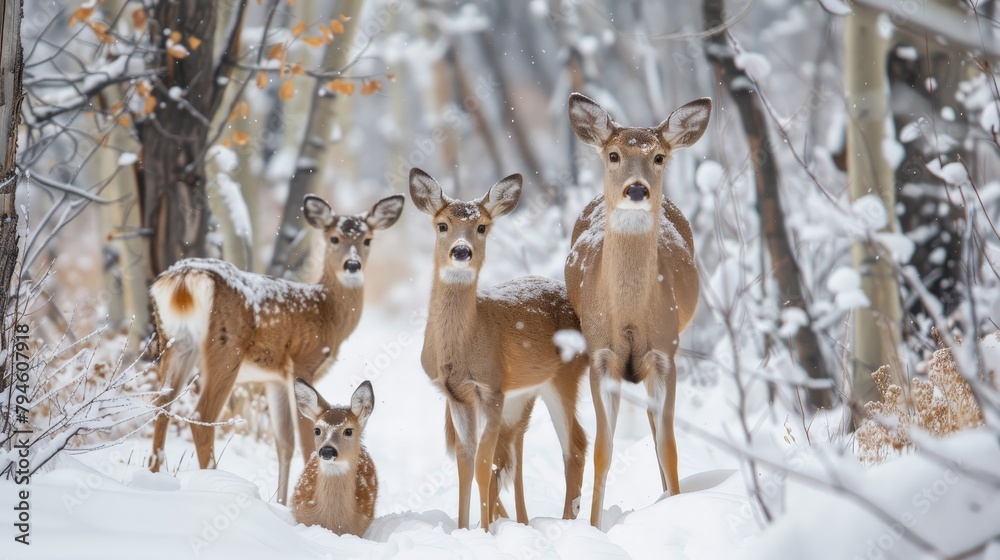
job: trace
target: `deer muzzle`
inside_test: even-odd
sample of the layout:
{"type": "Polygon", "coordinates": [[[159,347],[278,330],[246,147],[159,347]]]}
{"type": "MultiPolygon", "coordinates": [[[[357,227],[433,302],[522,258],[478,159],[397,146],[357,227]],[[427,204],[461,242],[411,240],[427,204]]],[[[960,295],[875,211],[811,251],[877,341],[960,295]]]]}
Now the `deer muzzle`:
{"type": "Polygon", "coordinates": [[[461,268],[467,267],[473,256],[472,247],[465,243],[459,242],[450,249],[450,257],[454,266],[461,268]]]}
{"type": "Polygon", "coordinates": [[[623,192],[623,197],[626,197],[632,201],[637,203],[649,199],[650,195],[648,187],[640,183],[633,183],[625,188],[623,192]]]}
{"type": "Polygon", "coordinates": [[[329,446],[323,446],[318,452],[319,457],[324,460],[332,460],[337,458],[338,454],[337,450],[333,447],[329,446]]]}

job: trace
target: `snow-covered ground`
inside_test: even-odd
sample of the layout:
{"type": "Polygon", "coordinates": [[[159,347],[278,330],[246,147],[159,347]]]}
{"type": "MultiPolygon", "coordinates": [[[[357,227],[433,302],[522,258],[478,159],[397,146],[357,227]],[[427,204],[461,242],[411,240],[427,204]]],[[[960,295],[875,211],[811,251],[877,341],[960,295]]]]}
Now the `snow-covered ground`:
{"type": "MultiPolygon", "coordinates": [[[[288,509],[273,502],[278,465],[272,445],[239,436],[217,441],[218,471],[199,471],[187,433],[173,429],[166,445],[171,473],[150,474],[143,466],[151,447],[148,438],[134,438],[116,447],[60,458],[56,468],[31,480],[31,546],[10,550],[12,524],[3,523],[3,547],[17,558],[268,558],[415,557],[614,558],[731,558],[757,535],[736,460],[692,434],[679,432],[680,466],[684,495],[663,499],[645,413],[627,402],[623,406],[606,501],[606,533],[588,526],[592,466],[588,460],[580,520],[560,521],[564,490],[563,469],[556,436],[543,405],[537,407],[525,444],[525,485],[530,527],[502,520],[488,532],[456,529],[457,477],[453,460],[445,454],[443,432],[444,398],[431,386],[419,364],[422,322],[389,317],[372,308],[341,352],[341,359],[317,387],[332,402],[345,402],[363,375],[373,379],[377,404],[365,432],[365,444],[377,464],[380,482],[377,517],[364,540],[351,536],[339,537],[321,528],[296,526],[288,509]]],[[[680,391],[679,414],[713,432],[721,433],[720,409],[712,390],[683,383],[680,391]]],[[[583,392],[579,410],[586,430],[593,433],[594,418],[588,390],[583,392]]],[[[12,497],[16,489],[12,482],[0,482],[0,492],[12,497]]],[[[293,478],[301,472],[302,461],[297,456],[293,464],[293,478]]],[[[513,505],[509,492],[504,502],[513,505]]]]}
{"type": "MultiPolygon", "coordinates": [[[[54,468],[31,479],[31,546],[13,544],[14,528],[6,506],[1,530],[2,558],[32,559],[135,558],[615,558],[754,559],[927,558],[962,552],[1000,534],[1000,451],[994,435],[983,429],[940,441],[921,439],[920,444],[943,460],[913,454],[870,469],[860,465],[841,436],[839,411],[820,414],[811,420],[808,438],[801,424],[765,405],[764,392],[750,391],[746,416],[755,441],[750,453],[761,459],[753,473],[723,449],[742,445],[734,389],[726,375],[709,382],[685,375],[679,386],[677,414],[682,495],[663,497],[644,411],[624,399],[606,500],[605,525],[600,531],[588,525],[593,465],[588,462],[579,520],[560,520],[564,488],[559,446],[543,405],[537,407],[525,444],[525,484],[530,526],[502,519],[487,531],[457,529],[457,478],[453,460],[445,455],[442,424],[444,401],[418,365],[423,321],[371,309],[342,350],[340,360],[317,387],[332,402],[345,402],[362,378],[372,379],[377,404],[365,432],[365,443],[377,465],[380,482],[376,519],[363,539],[296,524],[288,508],[274,503],[278,462],[271,444],[242,436],[218,438],[219,469],[197,470],[187,431],[173,429],[167,443],[169,473],[151,474],[144,467],[151,443],[139,436],[99,451],[58,457],[54,468]],[[748,476],[753,476],[775,522],[765,526],[760,509],[748,497],[748,476]],[[924,551],[913,544],[910,533],[926,540],[924,551]],[[795,470],[792,474],[773,468],[777,464],[795,470]],[[973,520],[953,527],[949,519],[973,520]]],[[[588,391],[583,391],[579,411],[585,427],[592,434],[594,419],[588,391]]],[[[0,480],[2,503],[13,503],[19,486],[0,480]]],[[[983,545],[970,558],[998,558],[997,545],[983,545]]],[[[296,456],[292,475],[297,479],[303,462],[296,456]]],[[[509,508],[513,502],[509,492],[502,495],[509,508]]]]}

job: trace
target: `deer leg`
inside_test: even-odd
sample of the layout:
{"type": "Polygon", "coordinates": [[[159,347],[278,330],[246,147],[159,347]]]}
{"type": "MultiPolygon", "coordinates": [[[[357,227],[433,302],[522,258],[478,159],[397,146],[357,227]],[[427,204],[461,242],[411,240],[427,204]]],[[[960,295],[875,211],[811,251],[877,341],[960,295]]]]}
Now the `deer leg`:
{"type": "MultiPolygon", "coordinates": [[[[206,423],[216,422],[221,411],[232,391],[237,375],[240,362],[239,350],[223,347],[215,349],[211,354],[203,352],[204,376],[201,394],[196,409],[196,419],[206,423]]],[[[214,453],[214,426],[192,423],[190,426],[198,457],[200,468],[215,468],[216,460],[214,453]]]]}
{"type": "Polygon", "coordinates": [[[522,414],[521,418],[517,424],[514,442],[514,459],[515,463],[514,480],[515,507],[517,520],[519,523],[527,525],[529,520],[526,508],[523,481],[523,453],[524,435],[528,426],[534,403],[533,401],[529,401],[522,414]]]}
{"type": "MultiPolygon", "coordinates": [[[[180,392],[189,382],[193,374],[198,355],[186,342],[178,341],[165,349],[161,357],[159,376],[163,392],[153,399],[153,405],[167,409],[177,397],[180,392]]],[[[149,462],[149,467],[152,472],[158,472],[165,460],[164,454],[165,440],[169,424],[170,417],[164,411],[160,411],[154,421],[154,429],[152,453],[149,462]]]]}
{"type": "Polygon", "coordinates": [[[268,400],[268,409],[273,429],[278,461],[278,487],[276,497],[279,504],[286,503],[288,494],[290,462],[294,452],[295,442],[295,419],[292,408],[289,388],[286,380],[266,384],[266,392],[268,400]]]}
{"type": "MultiPolygon", "coordinates": [[[[657,431],[656,426],[658,422],[652,410],[647,410],[647,414],[652,436],[656,450],[657,456],[659,456],[659,442],[657,436],[657,431]]],[[[659,468],[661,479],[661,483],[663,491],[667,491],[667,481],[665,473],[661,465],[659,468]]],[[[650,379],[647,376],[647,381],[650,379]]]]}
{"type": "Polygon", "coordinates": [[[578,387],[575,376],[566,375],[565,379],[572,377],[573,385],[566,387],[562,392],[549,383],[540,393],[552,420],[560,443],[564,464],[565,484],[564,519],[574,519],[579,511],[579,498],[581,494],[586,447],[586,436],[575,415],[578,387]]]}
{"type": "Polygon", "coordinates": [[[665,352],[652,350],[643,359],[653,367],[656,375],[651,377],[651,386],[647,387],[653,403],[661,403],[659,410],[651,411],[652,416],[656,419],[655,436],[656,448],[661,474],[665,480],[666,491],[672,496],[679,493],[678,459],[674,429],[674,417],[676,394],[676,371],[673,357],[665,352]]]}
{"type": "Polygon", "coordinates": [[[596,417],[596,429],[594,451],[594,463],[595,467],[591,519],[591,524],[600,529],[607,475],[611,465],[613,449],[613,439],[617,421],[620,393],[607,391],[601,386],[605,379],[614,379],[612,368],[617,367],[617,357],[609,348],[596,351],[592,360],[590,381],[596,417]]]}
{"type": "Polygon", "coordinates": [[[479,491],[481,518],[481,529],[488,531],[492,518],[491,483],[494,479],[494,457],[502,423],[502,418],[504,398],[502,393],[499,393],[482,404],[488,413],[483,433],[480,439],[476,455],[475,476],[479,491]]]}
{"type": "Polygon", "coordinates": [[[449,403],[447,407],[447,411],[455,437],[455,452],[459,482],[459,503],[458,528],[469,529],[469,524],[471,497],[471,488],[473,479],[475,459],[476,416],[474,410],[465,405],[449,403]]]}

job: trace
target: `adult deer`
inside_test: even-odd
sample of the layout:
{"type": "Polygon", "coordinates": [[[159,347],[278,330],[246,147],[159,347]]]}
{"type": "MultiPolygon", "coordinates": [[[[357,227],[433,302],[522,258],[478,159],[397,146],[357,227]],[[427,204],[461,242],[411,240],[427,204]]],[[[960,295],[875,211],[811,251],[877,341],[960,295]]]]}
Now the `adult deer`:
{"type": "MultiPolygon", "coordinates": [[[[311,195],[304,198],[304,215],[309,225],[323,232],[325,249],[322,277],[318,284],[299,283],[241,271],[228,262],[212,259],[188,259],[179,262],[162,274],[150,289],[158,334],[166,343],[158,372],[164,389],[154,404],[166,408],[189,381],[196,365],[201,373],[201,386],[194,419],[201,422],[190,425],[201,469],[214,467],[214,426],[208,424],[216,421],[236,382],[257,382],[265,384],[279,462],[278,503],[284,503],[287,497],[289,465],[295,446],[295,409],[290,390],[296,376],[314,383],[335,359],[341,343],[351,334],[359,322],[363,301],[364,269],[374,231],[389,228],[399,219],[405,199],[401,194],[379,200],[367,214],[337,216],[324,200],[311,195]]],[[[160,469],[169,416],[161,413],[154,422],[153,454],[149,463],[152,472],[160,469]]],[[[298,421],[303,455],[307,462],[313,450],[312,422],[298,421]]]]}
{"type": "Polygon", "coordinates": [[[410,171],[410,194],[417,208],[430,216],[436,235],[433,284],[421,361],[426,373],[447,397],[446,434],[450,450],[455,452],[459,477],[459,527],[468,528],[473,470],[478,487],[482,528],[486,530],[501,512],[497,498],[499,477],[494,475],[495,464],[501,476],[506,468],[513,467],[518,522],[528,522],[523,500],[522,459],[523,434],[536,397],[540,396],[547,406],[558,434],[565,465],[566,491],[563,516],[570,519],[578,513],[587,442],[586,435],[575,416],[579,383],[587,365],[585,356],[577,355],[565,363],[552,339],[559,330],[579,330],[579,321],[568,301],[563,283],[535,276],[522,277],[477,293],[478,276],[485,259],[486,240],[494,220],[511,212],[519,201],[523,178],[515,174],[498,181],[482,198],[468,202],[445,197],[439,184],[419,168],[410,171]],[[480,436],[479,420],[485,420],[480,436]]]}
{"type": "Polygon", "coordinates": [[[663,168],[675,150],[693,145],[703,134],[710,118],[711,100],[705,97],[681,106],[656,128],[625,127],[615,123],[603,108],[578,92],[569,97],[569,119],[577,138],[598,150],[605,164],[604,191],[585,208],[575,225],[565,271],[569,299],[580,318],[591,359],[590,381],[597,420],[594,454],[595,473],[591,523],[599,528],[607,474],[609,470],[620,399],[620,382],[643,383],[650,397],[649,420],[653,433],[663,489],[673,495],[679,492],[676,445],[673,422],[676,387],[675,357],[680,332],[689,324],[697,306],[699,286],[691,227],[675,205],[663,195],[663,168]]]}

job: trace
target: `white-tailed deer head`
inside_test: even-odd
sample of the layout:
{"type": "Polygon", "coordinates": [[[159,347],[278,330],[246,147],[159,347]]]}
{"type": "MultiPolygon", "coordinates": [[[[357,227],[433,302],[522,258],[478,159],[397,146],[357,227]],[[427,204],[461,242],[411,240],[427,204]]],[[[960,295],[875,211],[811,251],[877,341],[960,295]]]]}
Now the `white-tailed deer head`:
{"type": "Polygon", "coordinates": [[[521,174],[514,174],[498,181],[483,197],[467,202],[447,197],[436,180],[422,170],[415,168],[410,173],[409,187],[412,199],[419,210],[431,216],[437,235],[435,247],[435,266],[440,279],[448,284],[474,284],[485,259],[486,239],[494,220],[513,211],[519,201],[523,180],[521,174]]]}
{"type": "Polygon", "coordinates": [[[657,127],[624,127],[613,121],[609,114],[593,100],[579,93],[573,93],[569,99],[569,112],[570,124],[580,141],[596,148],[600,153],[605,166],[604,193],[612,228],[624,232],[643,232],[653,227],[653,211],[657,210],[662,196],[663,171],[674,151],[691,146],[702,136],[708,124],[712,105],[709,98],[697,99],[677,109],[657,127]]]}
{"type": "Polygon", "coordinates": [[[361,436],[374,406],[373,388],[369,380],[364,381],[355,391],[352,397],[350,407],[333,407],[307,382],[300,378],[296,378],[294,388],[295,397],[298,409],[301,415],[314,421],[313,435],[320,468],[325,473],[332,474],[346,472],[357,463],[361,450],[361,436]]]}
{"type": "Polygon", "coordinates": [[[345,287],[358,287],[363,285],[363,273],[374,231],[388,228],[395,224],[402,212],[404,197],[400,195],[391,196],[377,202],[368,213],[339,216],[334,214],[329,204],[319,197],[309,195],[304,198],[303,210],[305,219],[312,227],[322,230],[326,239],[325,267],[327,273],[332,273],[345,287]]]}

